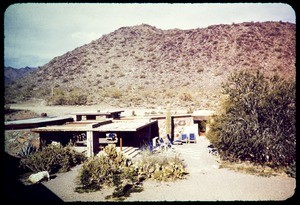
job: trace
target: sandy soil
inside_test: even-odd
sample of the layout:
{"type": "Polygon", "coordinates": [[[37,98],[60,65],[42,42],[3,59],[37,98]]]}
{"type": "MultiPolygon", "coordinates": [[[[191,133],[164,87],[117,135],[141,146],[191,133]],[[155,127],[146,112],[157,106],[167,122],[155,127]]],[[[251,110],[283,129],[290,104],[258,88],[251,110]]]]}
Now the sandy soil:
{"type": "MultiPolygon", "coordinates": [[[[180,153],[186,164],[189,174],[186,179],[173,182],[157,182],[148,180],[143,183],[144,191],[137,193],[133,193],[124,201],[232,201],[239,200],[243,201],[278,200],[286,200],[294,195],[296,184],[296,179],[284,176],[280,176],[264,177],[241,173],[226,169],[219,169],[219,165],[218,158],[208,153],[207,146],[209,142],[206,137],[200,136],[197,140],[197,144],[186,144],[173,146],[173,151],[180,153]]],[[[67,173],[57,174],[57,177],[49,181],[43,183],[46,187],[57,195],[64,201],[106,201],[105,196],[112,194],[113,189],[106,189],[91,193],[79,193],[73,192],[76,186],[74,181],[80,168],[80,164],[67,173]]]]}

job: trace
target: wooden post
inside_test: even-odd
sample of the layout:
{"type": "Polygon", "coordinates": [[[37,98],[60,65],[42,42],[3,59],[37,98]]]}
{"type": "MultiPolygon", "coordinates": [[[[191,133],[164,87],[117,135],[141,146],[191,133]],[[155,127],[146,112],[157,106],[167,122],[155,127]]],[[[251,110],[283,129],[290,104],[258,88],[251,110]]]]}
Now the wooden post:
{"type": "Polygon", "coordinates": [[[120,138],[120,151],[122,151],[122,138],[120,138]]]}
{"type": "Polygon", "coordinates": [[[93,141],[92,137],[93,139],[92,133],[91,131],[87,131],[87,157],[92,157],[93,155],[93,141]]]}
{"type": "Polygon", "coordinates": [[[165,135],[170,134],[171,136],[171,129],[172,129],[171,127],[172,119],[171,115],[170,106],[168,105],[166,113],[165,122],[165,128],[166,132],[165,135]]]}
{"type": "Polygon", "coordinates": [[[94,156],[96,151],[97,151],[97,147],[99,146],[98,137],[93,131],[87,131],[87,155],[88,157],[92,157],[94,156]]]}
{"type": "Polygon", "coordinates": [[[174,139],[174,126],[175,128],[174,121],[174,116],[172,117],[171,115],[171,131],[170,136],[173,141],[174,139]]]}

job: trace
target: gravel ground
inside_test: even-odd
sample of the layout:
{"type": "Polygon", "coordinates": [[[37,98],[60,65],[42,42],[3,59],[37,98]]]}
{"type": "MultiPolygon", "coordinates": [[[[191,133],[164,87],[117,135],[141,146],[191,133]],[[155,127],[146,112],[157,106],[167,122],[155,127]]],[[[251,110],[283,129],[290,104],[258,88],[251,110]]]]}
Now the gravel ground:
{"type": "MultiPolygon", "coordinates": [[[[124,201],[237,201],[258,201],[265,200],[269,201],[278,200],[285,200],[293,196],[296,185],[296,179],[284,176],[280,176],[264,177],[241,173],[226,169],[219,169],[218,158],[208,153],[207,148],[209,141],[202,136],[197,139],[197,144],[187,144],[174,146],[174,151],[179,152],[186,163],[189,174],[186,179],[173,182],[165,182],[145,181],[143,184],[144,191],[137,193],[133,193],[124,201]]],[[[74,180],[81,165],[75,167],[71,172],[58,174],[57,177],[49,181],[42,183],[64,201],[106,201],[105,196],[112,194],[113,189],[104,189],[100,191],[89,193],[78,193],[74,192],[75,186],[74,180]]]]}

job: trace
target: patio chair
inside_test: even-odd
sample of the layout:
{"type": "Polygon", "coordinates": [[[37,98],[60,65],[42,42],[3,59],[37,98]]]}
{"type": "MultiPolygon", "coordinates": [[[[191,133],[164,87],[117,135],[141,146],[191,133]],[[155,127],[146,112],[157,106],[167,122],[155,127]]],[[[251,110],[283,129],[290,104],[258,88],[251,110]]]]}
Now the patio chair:
{"type": "Polygon", "coordinates": [[[195,134],[194,133],[190,133],[189,136],[189,142],[192,142],[197,143],[195,134]]]}
{"type": "Polygon", "coordinates": [[[107,137],[106,135],[106,139],[110,141],[114,141],[116,138],[116,137],[114,133],[109,133],[107,137]]]}
{"type": "Polygon", "coordinates": [[[188,141],[188,139],[187,134],[181,134],[181,142],[183,142],[187,143],[188,141]]]}

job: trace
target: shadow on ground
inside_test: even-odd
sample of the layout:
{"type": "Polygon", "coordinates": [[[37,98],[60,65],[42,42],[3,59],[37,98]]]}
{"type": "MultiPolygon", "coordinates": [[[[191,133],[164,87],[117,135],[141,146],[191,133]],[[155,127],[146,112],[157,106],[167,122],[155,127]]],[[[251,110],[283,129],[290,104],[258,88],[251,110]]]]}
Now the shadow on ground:
{"type": "Polygon", "coordinates": [[[63,201],[42,184],[27,185],[27,186],[22,183],[19,179],[21,174],[22,174],[19,168],[18,169],[19,163],[19,159],[12,156],[4,152],[4,156],[3,158],[5,166],[4,171],[4,198],[13,204],[13,202],[33,202],[54,203],[63,202],[63,201]]]}

